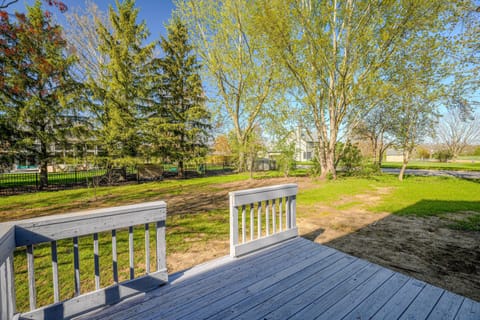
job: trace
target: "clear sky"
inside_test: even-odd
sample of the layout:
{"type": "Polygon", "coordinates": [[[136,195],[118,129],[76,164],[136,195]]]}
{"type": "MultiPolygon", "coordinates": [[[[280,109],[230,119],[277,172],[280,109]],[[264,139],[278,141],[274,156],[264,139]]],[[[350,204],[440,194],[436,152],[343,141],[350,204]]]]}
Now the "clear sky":
{"type": "MultiPolygon", "coordinates": [[[[173,5],[171,0],[137,0],[136,5],[139,9],[139,21],[144,20],[146,22],[151,35],[150,41],[158,39],[160,35],[165,35],[165,30],[164,26],[168,21],[174,6],[173,5]]],[[[8,7],[7,11],[12,13],[16,11],[21,12],[26,12],[26,5],[32,6],[36,0],[19,0],[18,2],[8,7]]],[[[101,10],[107,12],[109,5],[115,6],[115,0],[91,0],[98,5],[101,10]]],[[[84,5],[84,0],[62,0],[69,8],[84,5]]],[[[58,16],[62,14],[57,8],[47,5],[45,0],[43,3],[44,7],[53,13],[53,14],[58,16]]]]}

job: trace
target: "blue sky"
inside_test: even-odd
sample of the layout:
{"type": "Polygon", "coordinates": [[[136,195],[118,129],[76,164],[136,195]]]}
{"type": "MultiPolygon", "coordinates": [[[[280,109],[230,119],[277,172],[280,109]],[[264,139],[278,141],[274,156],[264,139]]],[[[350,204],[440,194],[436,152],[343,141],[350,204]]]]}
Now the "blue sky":
{"type": "MultiPolygon", "coordinates": [[[[173,5],[171,0],[137,0],[136,5],[139,9],[139,21],[144,20],[147,24],[149,30],[151,34],[150,41],[158,39],[160,35],[165,35],[165,30],[164,26],[168,21],[174,6],[173,5]]],[[[26,5],[32,6],[36,0],[19,0],[18,2],[8,7],[7,12],[26,12],[26,5]]],[[[109,5],[115,6],[115,0],[91,0],[98,5],[101,10],[107,12],[109,5]]],[[[69,8],[77,6],[81,6],[84,4],[84,0],[62,0],[69,8]]],[[[57,16],[62,15],[57,8],[48,6],[44,1],[44,7],[57,16]]]]}

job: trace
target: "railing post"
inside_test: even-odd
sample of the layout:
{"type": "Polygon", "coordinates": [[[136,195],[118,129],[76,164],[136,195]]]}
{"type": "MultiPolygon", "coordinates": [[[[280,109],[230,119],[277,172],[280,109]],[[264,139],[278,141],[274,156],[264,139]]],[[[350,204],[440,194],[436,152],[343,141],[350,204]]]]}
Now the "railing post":
{"type": "Polygon", "coordinates": [[[16,301],[13,264],[13,252],[15,248],[15,244],[14,227],[4,224],[0,224],[0,320],[9,320],[13,318],[16,312],[16,301]]]}
{"type": "Polygon", "coordinates": [[[166,247],[165,226],[165,220],[164,220],[156,222],[156,226],[157,230],[156,231],[156,247],[157,253],[156,251],[157,259],[157,271],[160,271],[166,269],[166,247]]]}
{"type": "Polygon", "coordinates": [[[235,247],[238,243],[238,208],[234,206],[234,195],[230,195],[230,255],[233,256],[235,255],[235,247]]]}

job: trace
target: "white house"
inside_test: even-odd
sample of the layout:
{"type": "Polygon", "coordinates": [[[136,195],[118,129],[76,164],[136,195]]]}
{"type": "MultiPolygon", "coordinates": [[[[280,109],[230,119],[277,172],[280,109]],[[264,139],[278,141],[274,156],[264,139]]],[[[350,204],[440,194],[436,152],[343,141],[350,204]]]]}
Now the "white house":
{"type": "Polygon", "coordinates": [[[301,162],[306,161],[312,161],[314,157],[315,147],[318,143],[312,136],[303,130],[300,126],[295,133],[295,156],[294,154],[295,161],[301,162]]]}

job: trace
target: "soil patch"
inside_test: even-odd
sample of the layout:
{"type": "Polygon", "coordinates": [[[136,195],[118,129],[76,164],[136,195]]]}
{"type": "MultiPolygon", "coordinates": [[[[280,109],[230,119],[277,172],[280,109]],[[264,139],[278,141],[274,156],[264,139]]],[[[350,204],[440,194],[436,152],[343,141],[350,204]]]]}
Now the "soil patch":
{"type": "MultiPolygon", "coordinates": [[[[385,213],[372,213],[366,210],[362,204],[357,204],[358,199],[364,199],[366,203],[371,204],[380,200],[380,195],[389,191],[385,189],[379,189],[367,194],[343,198],[331,206],[325,205],[309,208],[309,214],[298,219],[298,223],[302,236],[313,241],[318,242],[352,255],[364,259],[429,283],[471,298],[480,302],[480,232],[455,230],[450,228],[453,216],[469,214],[467,213],[451,215],[449,218],[404,216],[392,215],[385,213]],[[347,209],[341,210],[337,208],[348,201],[355,203],[347,209]]],[[[299,209],[307,210],[299,205],[299,209]]]]}

